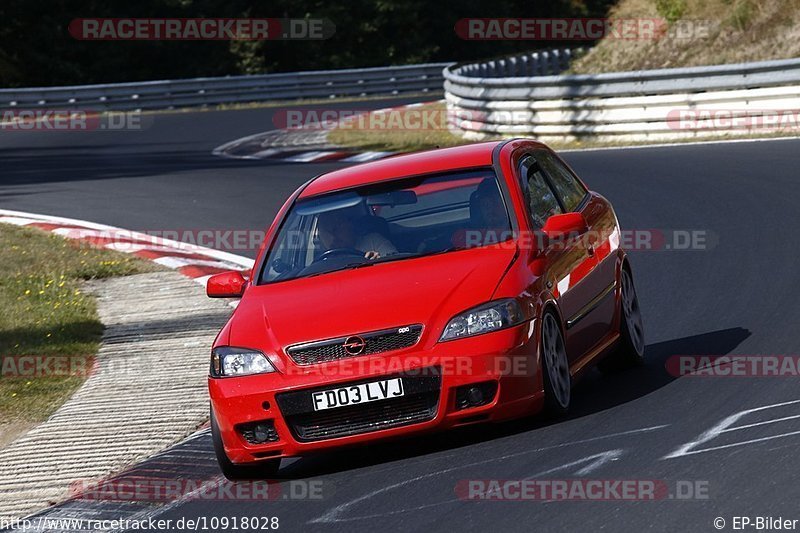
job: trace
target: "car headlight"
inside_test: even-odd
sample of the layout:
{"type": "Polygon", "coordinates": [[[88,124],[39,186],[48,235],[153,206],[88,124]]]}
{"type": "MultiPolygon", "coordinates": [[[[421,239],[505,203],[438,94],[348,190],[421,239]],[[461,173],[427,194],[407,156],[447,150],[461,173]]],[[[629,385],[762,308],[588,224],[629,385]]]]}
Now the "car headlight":
{"type": "Polygon", "coordinates": [[[440,341],[445,341],[478,335],[510,327],[522,323],[524,318],[520,305],[514,298],[496,300],[466,311],[452,318],[443,331],[440,341]]]}
{"type": "Polygon", "coordinates": [[[211,375],[214,377],[222,377],[239,376],[275,372],[275,368],[262,352],[253,349],[230,347],[217,347],[212,350],[211,363],[211,375]]]}

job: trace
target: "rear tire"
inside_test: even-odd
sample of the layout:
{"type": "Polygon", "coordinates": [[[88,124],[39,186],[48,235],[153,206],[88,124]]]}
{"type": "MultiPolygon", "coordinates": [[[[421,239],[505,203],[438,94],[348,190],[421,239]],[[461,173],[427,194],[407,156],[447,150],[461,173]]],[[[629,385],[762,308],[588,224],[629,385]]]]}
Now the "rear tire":
{"type": "Polygon", "coordinates": [[[643,364],[645,348],[644,333],[640,308],[632,276],[627,268],[623,268],[621,275],[620,330],[620,341],[615,351],[597,365],[602,372],[610,372],[643,364]]]}
{"type": "Polygon", "coordinates": [[[213,446],[220,469],[225,478],[231,481],[244,480],[258,480],[273,477],[277,474],[280,464],[280,459],[269,459],[260,461],[245,465],[235,464],[230,461],[225,452],[220,433],[213,411],[211,409],[210,420],[213,446]]]}
{"type": "Polygon", "coordinates": [[[564,339],[558,320],[553,312],[548,311],[544,315],[542,320],[541,343],[540,341],[545,399],[545,413],[555,417],[564,415],[568,411],[571,398],[571,377],[569,371],[569,366],[564,339]]]}

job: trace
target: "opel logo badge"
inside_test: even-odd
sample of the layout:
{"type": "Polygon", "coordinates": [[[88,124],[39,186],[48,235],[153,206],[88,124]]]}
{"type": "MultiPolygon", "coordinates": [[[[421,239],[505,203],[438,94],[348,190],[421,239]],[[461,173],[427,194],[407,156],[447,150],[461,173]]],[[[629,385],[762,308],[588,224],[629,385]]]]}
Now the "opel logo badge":
{"type": "Polygon", "coordinates": [[[362,337],[358,336],[351,336],[346,339],[343,345],[345,352],[349,355],[354,356],[363,353],[366,347],[366,343],[362,337]]]}

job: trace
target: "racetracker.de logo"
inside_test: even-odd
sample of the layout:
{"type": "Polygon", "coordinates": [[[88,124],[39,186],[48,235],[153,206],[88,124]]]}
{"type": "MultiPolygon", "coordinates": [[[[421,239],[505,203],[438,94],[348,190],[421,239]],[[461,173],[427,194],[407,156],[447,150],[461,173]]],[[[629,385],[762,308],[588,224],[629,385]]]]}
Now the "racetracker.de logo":
{"type": "Polygon", "coordinates": [[[136,131],[148,128],[152,123],[153,119],[152,115],[144,115],[139,112],[102,112],[94,110],[33,109],[8,109],[0,112],[0,132],[53,131],[83,132],[104,130],[111,131],[136,131]]]}
{"type": "Polygon", "coordinates": [[[9,355],[0,357],[0,378],[34,378],[57,377],[87,377],[96,371],[96,360],[94,356],[87,356],[79,355],[75,356],[41,355],[9,355]]]}
{"type": "Polygon", "coordinates": [[[290,500],[295,501],[322,500],[325,496],[323,490],[327,491],[331,486],[319,479],[293,480],[282,484],[267,480],[259,480],[232,482],[225,479],[172,479],[144,476],[146,477],[125,477],[101,480],[81,479],[71,482],[68,493],[72,499],[88,501],[143,502],[168,502],[180,500],[231,501],[259,501],[290,500]]]}
{"type": "Polygon", "coordinates": [[[335,32],[335,26],[330,20],[324,19],[256,18],[82,18],[72,20],[69,26],[69,35],[78,40],[168,40],[222,40],[227,41],[240,40],[249,41],[272,40],[324,40],[332,37],[335,32]]]}
{"type": "Polygon", "coordinates": [[[712,23],[708,20],[680,20],[670,24],[667,20],[659,18],[467,18],[458,20],[454,28],[458,37],[465,40],[525,40],[548,41],[594,41],[602,39],[631,40],[659,40],[664,38],[687,39],[705,38],[709,36],[712,23]]]}
{"type": "Polygon", "coordinates": [[[123,479],[95,481],[91,480],[80,480],[70,483],[70,493],[73,498],[83,500],[108,501],[127,501],[150,502],[173,501],[181,499],[247,501],[265,501],[277,499],[282,491],[279,484],[263,481],[233,483],[226,481],[212,481],[204,479],[177,479],[137,478],[135,479],[123,479]]]}
{"type": "Polygon", "coordinates": [[[800,127],[800,110],[796,109],[673,109],[667,113],[667,123],[671,130],[690,131],[717,131],[796,132],[800,127]]]}
{"type": "Polygon", "coordinates": [[[682,480],[672,481],[653,479],[531,479],[478,479],[460,480],[455,487],[455,493],[460,500],[473,501],[651,501],[668,499],[697,500],[708,499],[708,480],[682,480]]]}
{"type": "Polygon", "coordinates": [[[725,378],[750,377],[781,377],[796,378],[800,377],[800,356],[790,355],[674,355],[667,359],[665,366],[668,373],[675,377],[721,377],[725,378]]]}

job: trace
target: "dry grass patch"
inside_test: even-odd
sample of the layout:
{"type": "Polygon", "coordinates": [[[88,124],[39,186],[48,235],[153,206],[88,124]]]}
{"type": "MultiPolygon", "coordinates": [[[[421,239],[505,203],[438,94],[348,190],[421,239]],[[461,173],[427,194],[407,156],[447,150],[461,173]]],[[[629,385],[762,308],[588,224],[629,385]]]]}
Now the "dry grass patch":
{"type": "Polygon", "coordinates": [[[641,18],[658,18],[670,21],[672,33],[657,40],[640,40],[604,39],[573,64],[570,71],[574,73],[595,73],[709,65],[791,58],[800,56],[800,0],[621,0],[610,12],[609,17],[622,19],[641,18]],[[681,36],[675,29],[680,28],[695,28],[699,31],[681,36]],[[705,26],[697,21],[709,21],[705,26]]]}

